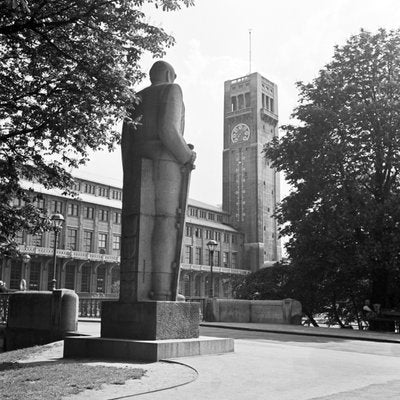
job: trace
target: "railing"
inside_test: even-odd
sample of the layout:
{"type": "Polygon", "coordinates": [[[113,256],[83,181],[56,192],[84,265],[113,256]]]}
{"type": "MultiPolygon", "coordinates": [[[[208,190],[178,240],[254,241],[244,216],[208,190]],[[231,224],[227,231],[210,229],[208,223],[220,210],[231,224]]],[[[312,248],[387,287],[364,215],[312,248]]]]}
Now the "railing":
{"type": "MultiPolygon", "coordinates": [[[[235,275],[245,275],[250,274],[251,271],[240,269],[229,268],[216,266],[213,266],[213,272],[215,273],[219,273],[235,275]]],[[[182,270],[189,271],[199,271],[210,272],[211,267],[207,265],[189,264],[185,263],[181,263],[181,266],[182,270]]]]}
{"type": "MultiPolygon", "coordinates": [[[[61,249],[57,249],[57,257],[62,258],[68,258],[82,260],[94,261],[98,261],[112,263],[120,263],[120,257],[115,255],[108,254],[94,253],[61,249]]],[[[26,246],[22,245],[18,247],[22,253],[36,254],[38,255],[53,256],[53,249],[48,247],[26,246]]]]}
{"type": "Polygon", "coordinates": [[[103,301],[115,301],[118,299],[114,297],[110,298],[91,298],[79,298],[79,307],[78,316],[88,318],[101,318],[101,306],[103,301]]]}
{"type": "Polygon", "coordinates": [[[8,293],[0,293],[0,323],[6,323],[8,318],[8,314],[9,298],[10,294],[8,293]]]}

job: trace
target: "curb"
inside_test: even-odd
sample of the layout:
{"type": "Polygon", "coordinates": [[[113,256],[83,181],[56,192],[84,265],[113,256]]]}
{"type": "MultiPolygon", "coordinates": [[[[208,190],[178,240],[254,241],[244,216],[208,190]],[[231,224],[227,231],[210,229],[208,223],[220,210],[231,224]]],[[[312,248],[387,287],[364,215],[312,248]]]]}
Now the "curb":
{"type": "Polygon", "coordinates": [[[393,343],[400,344],[400,334],[398,339],[386,337],[379,338],[379,337],[360,336],[348,334],[346,335],[341,335],[333,333],[324,332],[320,332],[294,331],[280,329],[266,328],[261,328],[241,326],[231,326],[215,324],[201,323],[200,326],[209,327],[247,331],[262,332],[266,332],[279,334],[298,335],[318,337],[325,337],[341,339],[346,340],[346,339],[363,341],[367,341],[389,343],[393,343]]]}

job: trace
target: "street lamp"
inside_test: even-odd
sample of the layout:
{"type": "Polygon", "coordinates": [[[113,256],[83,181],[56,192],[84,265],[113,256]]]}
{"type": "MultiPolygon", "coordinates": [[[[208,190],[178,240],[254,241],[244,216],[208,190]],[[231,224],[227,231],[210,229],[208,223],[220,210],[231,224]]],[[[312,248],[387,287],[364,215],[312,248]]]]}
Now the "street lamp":
{"type": "Polygon", "coordinates": [[[213,271],[213,264],[214,252],[218,244],[215,240],[210,240],[207,244],[210,256],[210,282],[209,293],[209,297],[212,298],[214,297],[214,290],[213,271]]]}
{"type": "Polygon", "coordinates": [[[31,256],[28,254],[24,254],[22,257],[23,265],[22,274],[20,282],[20,289],[21,291],[25,291],[26,289],[26,279],[25,279],[27,272],[27,266],[31,259],[31,256]]]}
{"type": "Polygon", "coordinates": [[[50,217],[51,221],[52,227],[54,231],[54,238],[53,259],[53,273],[52,286],[52,290],[56,289],[56,272],[57,267],[56,264],[56,260],[57,242],[58,234],[62,228],[63,222],[64,222],[64,218],[62,214],[55,214],[50,217]]]}

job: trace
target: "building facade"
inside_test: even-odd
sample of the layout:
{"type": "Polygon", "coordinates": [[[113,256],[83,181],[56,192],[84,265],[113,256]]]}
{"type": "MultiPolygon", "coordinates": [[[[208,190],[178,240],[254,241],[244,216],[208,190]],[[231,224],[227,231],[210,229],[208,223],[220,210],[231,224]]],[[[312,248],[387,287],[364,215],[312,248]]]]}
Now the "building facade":
{"type": "MultiPolygon", "coordinates": [[[[38,185],[26,182],[26,188],[33,186],[34,192],[43,194],[38,206],[50,214],[61,213],[65,219],[63,227],[58,236],[56,274],[57,286],[74,290],[82,297],[105,296],[117,296],[119,288],[119,269],[121,238],[121,227],[122,187],[81,179],[76,179],[75,185],[76,197],[67,197],[52,190],[48,190],[38,185]]],[[[189,298],[203,298],[208,296],[209,290],[211,263],[207,242],[213,238],[218,244],[213,260],[214,292],[217,297],[231,297],[231,282],[233,276],[244,275],[249,272],[242,264],[243,235],[225,223],[228,217],[220,208],[193,200],[189,200],[183,245],[180,284],[180,292],[189,298]]],[[[29,263],[19,259],[3,259],[1,263],[0,277],[10,289],[19,289],[21,279],[25,279],[28,290],[51,290],[54,271],[53,259],[54,239],[54,230],[37,235],[31,235],[21,231],[16,239],[22,252],[30,255],[29,263]]]]}
{"type": "Polygon", "coordinates": [[[279,175],[274,169],[270,167],[262,152],[265,144],[278,135],[278,99],[277,86],[256,72],[246,76],[225,82],[224,93],[224,138],[223,161],[223,208],[229,217],[229,223],[236,229],[244,234],[244,243],[243,262],[254,271],[272,264],[281,259],[281,250],[277,224],[272,215],[279,200],[279,175]]]}

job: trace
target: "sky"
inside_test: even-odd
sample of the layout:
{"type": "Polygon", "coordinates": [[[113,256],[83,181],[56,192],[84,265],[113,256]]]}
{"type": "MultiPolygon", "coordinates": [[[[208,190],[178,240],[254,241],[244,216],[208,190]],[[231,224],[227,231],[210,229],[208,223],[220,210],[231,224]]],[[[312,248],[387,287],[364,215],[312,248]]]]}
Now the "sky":
{"type": "MultiPolygon", "coordinates": [[[[396,0],[337,0],[333,1],[313,0],[195,0],[195,6],[171,13],[158,11],[152,6],[145,7],[149,22],[161,27],[175,38],[176,42],[163,59],[173,65],[177,74],[176,82],[182,87],[186,111],[185,136],[186,141],[193,144],[197,153],[196,169],[193,171],[189,196],[194,199],[218,206],[222,203],[223,100],[224,82],[244,76],[251,72],[257,72],[278,85],[279,126],[291,122],[291,115],[298,101],[297,81],[310,82],[317,76],[319,70],[331,60],[335,45],[343,46],[350,36],[358,34],[361,28],[375,33],[379,28],[396,29],[400,27],[400,2],[396,0]],[[249,54],[249,29],[251,29],[251,64],[249,54]]],[[[90,162],[78,172],[94,180],[120,184],[122,180],[120,149],[116,148],[115,152],[100,151],[92,154],[90,162]]],[[[142,67],[147,73],[155,60],[146,54],[142,60],[142,67]]],[[[288,193],[289,188],[282,178],[281,197],[288,193]]],[[[141,89],[150,83],[147,77],[136,89],[141,89]]]]}

